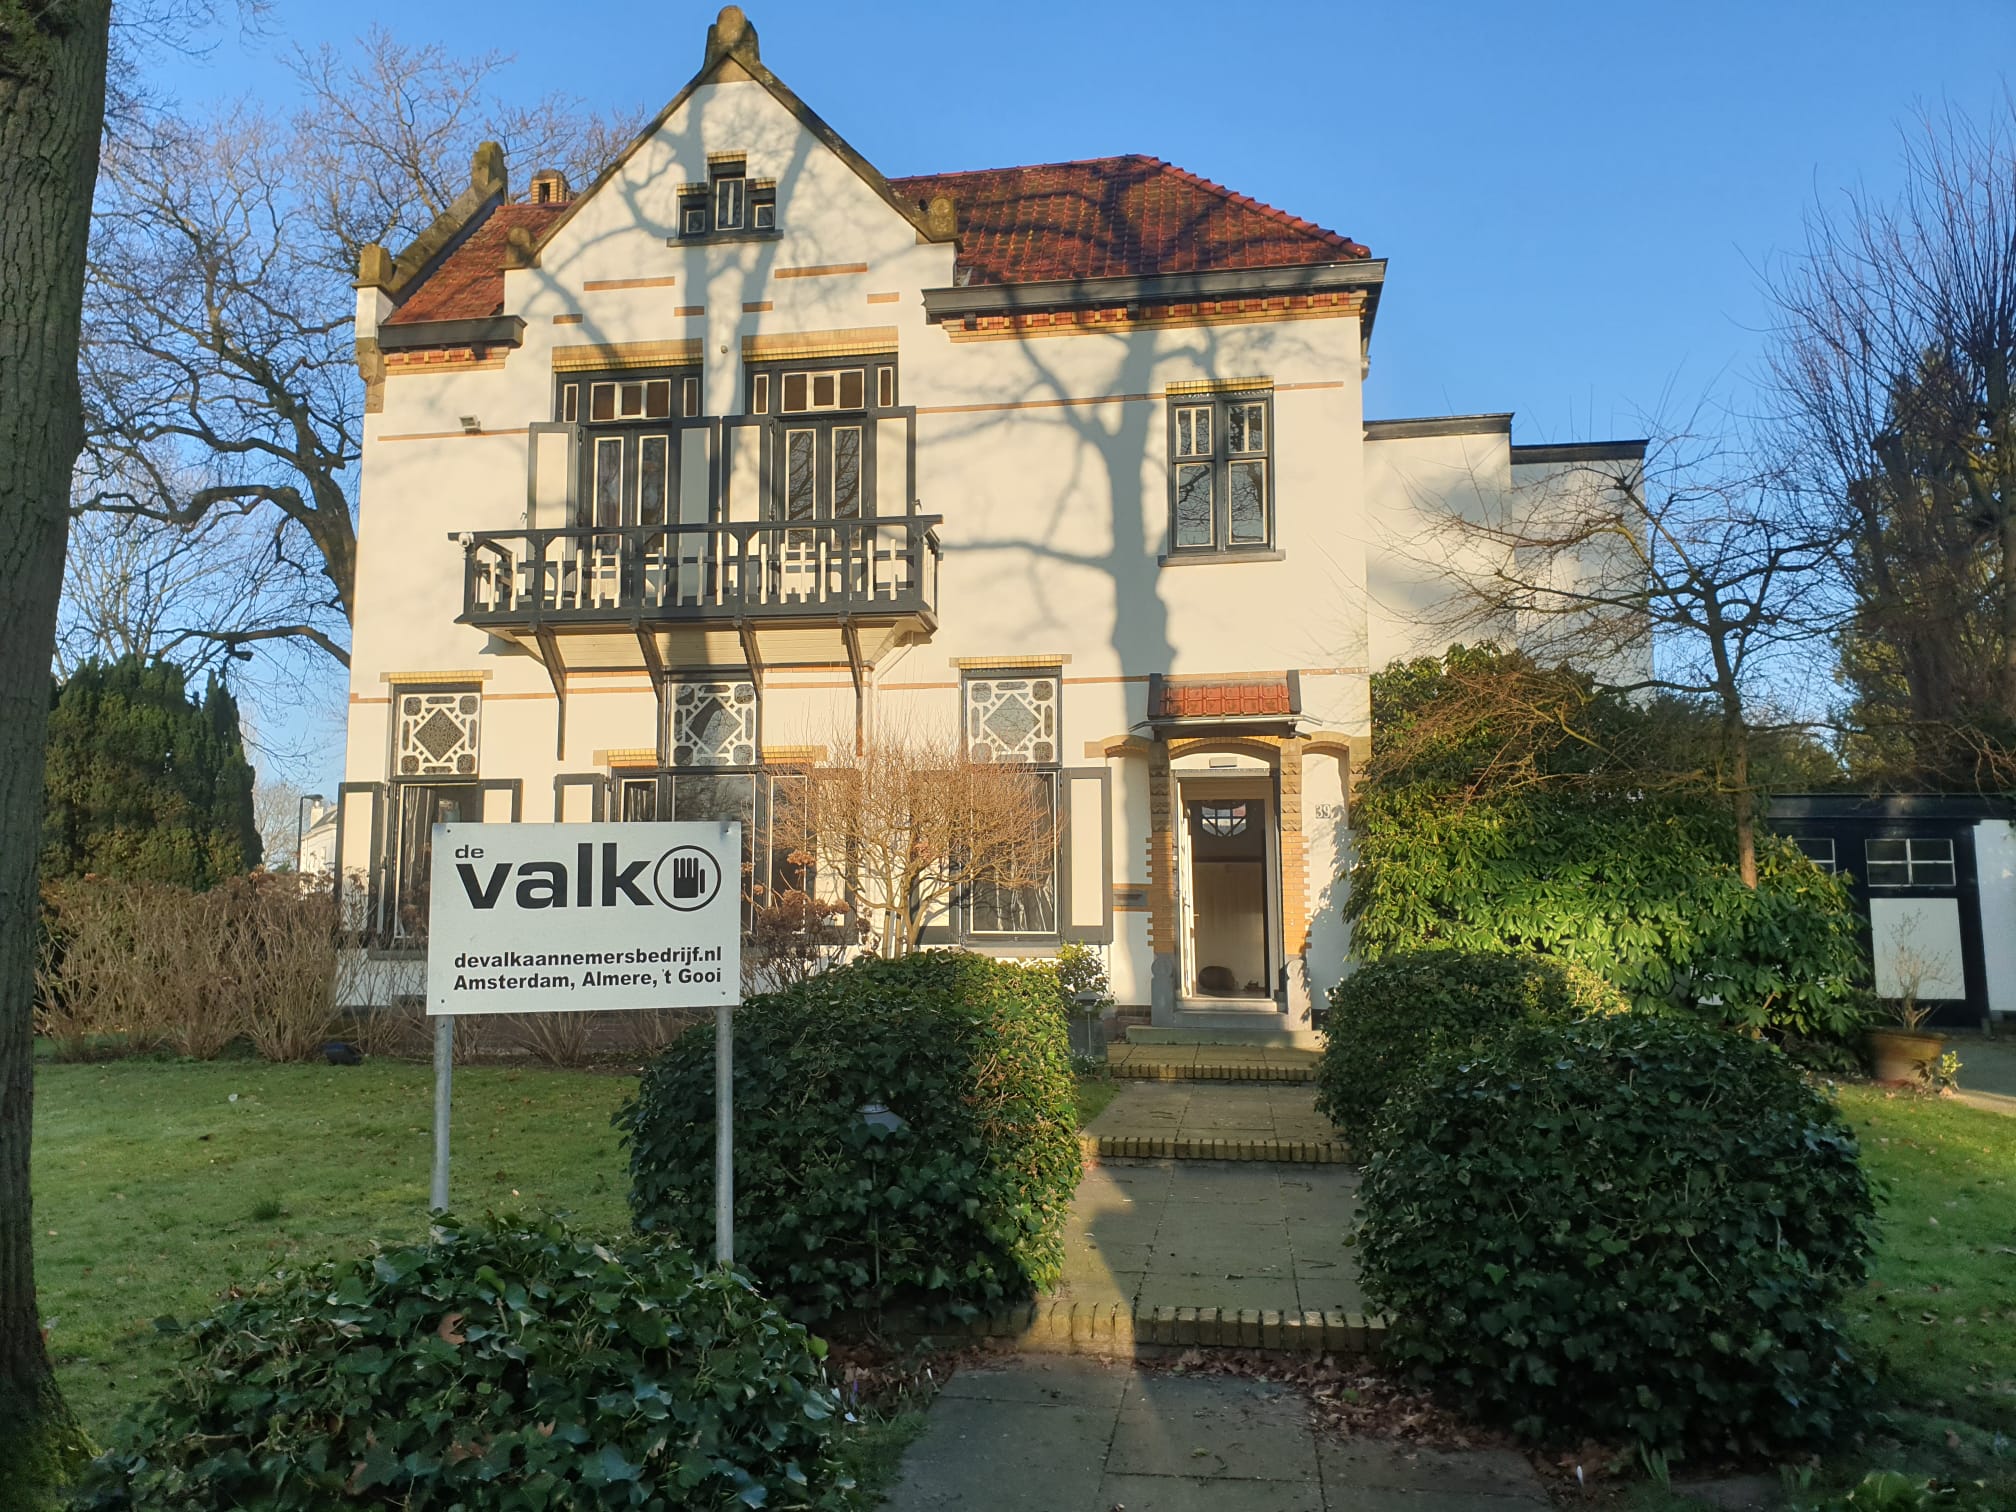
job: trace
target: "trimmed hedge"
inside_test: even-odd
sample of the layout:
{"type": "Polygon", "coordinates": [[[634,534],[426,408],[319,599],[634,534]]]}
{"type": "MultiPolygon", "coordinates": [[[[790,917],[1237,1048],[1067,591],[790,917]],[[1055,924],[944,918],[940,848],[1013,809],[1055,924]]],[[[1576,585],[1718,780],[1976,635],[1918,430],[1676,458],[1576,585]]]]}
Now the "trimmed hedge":
{"type": "Polygon", "coordinates": [[[782,1317],[736,1272],[697,1266],[688,1253],[654,1242],[609,1249],[546,1219],[480,1226],[443,1219],[439,1240],[277,1277],[192,1326],[178,1385],[121,1425],[118,1446],[89,1468],[74,1505],[83,1509],[323,1509],[337,1505],[508,1512],[648,1506],[839,1509],[853,1504],[852,1486],[832,1454],[840,1404],[823,1371],[824,1345],[782,1317]]]}
{"type": "Polygon", "coordinates": [[[1430,949],[1396,953],[1361,965],[1332,989],[1324,1050],[1317,1076],[1317,1106],[1361,1149],[1370,1149],[1369,1139],[1388,1104],[1419,1077],[1435,1053],[1472,1047],[1489,1035],[1517,1022],[1565,1021],[1587,1015],[1625,1012],[1630,1005],[1619,991],[1587,968],[1531,952],[1430,949]]]}
{"type": "Polygon", "coordinates": [[[1771,1450],[1828,1438],[1844,1427],[1867,1373],[1849,1354],[1840,1325],[1840,1303],[1865,1277],[1874,1210],[1853,1134],[1836,1110],[1767,1045],[1694,1023],[1629,1016],[1514,1028],[1473,1054],[1445,1058],[1394,1106],[1363,1185],[1363,1273],[1368,1296],[1394,1316],[1388,1357],[1442,1389],[1466,1412],[1540,1440],[1629,1437],[1657,1452],[1771,1450]]]}
{"type": "MultiPolygon", "coordinates": [[[[1061,1274],[1064,1224],[1081,1169],[1074,1087],[1055,976],[968,953],[931,951],[892,960],[866,958],[739,1007],[735,1022],[736,1254],[778,1303],[806,1321],[905,1307],[934,1320],[963,1319],[1031,1295],[1061,1274]]],[[[705,1026],[689,1031],[646,1070],[636,1098],[615,1115],[630,1148],[632,1213],[638,1228],[710,1247],[713,1229],[714,1035],[705,1026]]]]}

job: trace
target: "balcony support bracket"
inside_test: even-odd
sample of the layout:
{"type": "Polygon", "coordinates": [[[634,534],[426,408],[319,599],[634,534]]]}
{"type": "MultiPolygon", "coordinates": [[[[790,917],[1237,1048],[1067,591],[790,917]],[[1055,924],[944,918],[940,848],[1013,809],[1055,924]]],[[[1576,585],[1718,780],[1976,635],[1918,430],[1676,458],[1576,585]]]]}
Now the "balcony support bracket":
{"type": "Polygon", "coordinates": [[[531,629],[539,650],[539,658],[547,671],[556,696],[556,760],[565,758],[566,689],[565,673],[555,634],[544,622],[535,618],[531,629]]]}
{"type": "Polygon", "coordinates": [[[738,616],[735,623],[749,667],[752,681],[760,694],[763,682],[763,667],[755,627],[748,616],[738,616]]]}
{"type": "Polygon", "coordinates": [[[851,615],[842,615],[841,628],[846,648],[855,697],[855,748],[857,756],[864,754],[865,730],[865,671],[858,628],[851,615]]]}
{"type": "Polygon", "coordinates": [[[666,767],[668,730],[667,707],[669,684],[666,667],[660,654],[656,633],[644,625],[640,617],[632,617],[631,628],[638,641],[643,664],[651,680],[657,711],[655,745],[657,766],[666,767]]]}

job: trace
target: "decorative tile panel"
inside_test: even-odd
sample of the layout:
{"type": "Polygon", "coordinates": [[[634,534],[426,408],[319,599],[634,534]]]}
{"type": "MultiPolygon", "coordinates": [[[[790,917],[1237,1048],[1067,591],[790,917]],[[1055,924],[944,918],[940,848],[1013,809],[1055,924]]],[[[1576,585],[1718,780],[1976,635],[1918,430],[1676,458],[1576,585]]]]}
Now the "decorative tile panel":
{"type": "Polygon", "coordinates": [[[966,742],[970,758],[976,762],[1013,762],[1046,765],[1057,762],[1057,702],[1059,679],[1053,675],[971,678],[966,683],[966,742]]]}
{"type": "Polygon", "coordinates": [[[679,680],[672,684],[671,710],[671,761],[673,766],[752,766],[758,763],[756,694],[752,681],[679,680]]]}
{"type": "Polygon", "coordinates": [[[451,691],[400,691],[397,695],[395,742],[395,771],[400,778],[431,776],[474,777],[478,772],[481,696],[474,690],[451,691]]]}

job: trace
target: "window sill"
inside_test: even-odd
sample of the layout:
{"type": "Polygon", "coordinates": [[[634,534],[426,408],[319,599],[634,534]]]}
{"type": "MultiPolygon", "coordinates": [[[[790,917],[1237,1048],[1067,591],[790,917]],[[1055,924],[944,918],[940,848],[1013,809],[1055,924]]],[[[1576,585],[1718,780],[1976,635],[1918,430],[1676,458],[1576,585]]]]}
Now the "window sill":
{"type": "Polygon", "coordinates": [[[1247,548],[1222,551],[1186,551],[1162,554],[1158,558],[1158,567],[1169,567],[1259,562],[1277,562],[1285,560],[1285,552],[1278,549],[1247,548]]]}
{"type": "Polygon", "coordinates": [[[781,231],[777,229],[712,232],[696,235],[676,235],[667,237],[664,242],[668,247],[677,248],[687,246],[710,245],[776,241],[781,239],[781,231]]]}
{"type": "Polygon", "coordinates": [[[1042,959],[1054,957],[1061,943],[1057,936],[1023,935],[963,935],[956,942],[959,947],[977,953],[985,953],[1001,959],[1042,959]]]}

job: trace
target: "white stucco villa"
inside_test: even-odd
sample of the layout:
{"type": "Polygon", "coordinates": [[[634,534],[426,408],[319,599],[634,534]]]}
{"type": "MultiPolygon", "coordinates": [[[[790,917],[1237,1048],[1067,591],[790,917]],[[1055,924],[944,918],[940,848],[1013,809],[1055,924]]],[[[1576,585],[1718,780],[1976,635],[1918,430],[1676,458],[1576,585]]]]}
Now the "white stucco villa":
{"type": "Polygon", "coordinates": [[[762,878],[772,787],[819,765],[837,734],[891,719],[961,730],[975,754],[1033,764],[1053,786],[1061,830],[1052,887],[958,906],[933,937],[1007,954],[1042,955],[1071,940],[1104,946],[1117,998],[1167,1024],[1299,1027],[1346,963],[1342,887],[1351,768],[1368,746],[1368,672],[1396,656],[1440,649],[1417,615],[1441,588],[1400,546],[1420,539],[1424,508],[1459,495],[1488,502],[1582,460],[1637,457],[1637,445],[1511,446],[1509,415],[1368,421],[1360,398],[1387,266],[1363,245],[1146,156],[885,179],[761,63],[754,28],[731,6],[708,32],[703,68],[596,181],[577,192],[548,172],[513,199],[496,149],[478,153],[470,188],[410,250],[366,249],[358,283],[358,353],[368,388],[340,871],[394,992],[420,991],[430,827],[437,821],[740,817],[762,878]]]}

